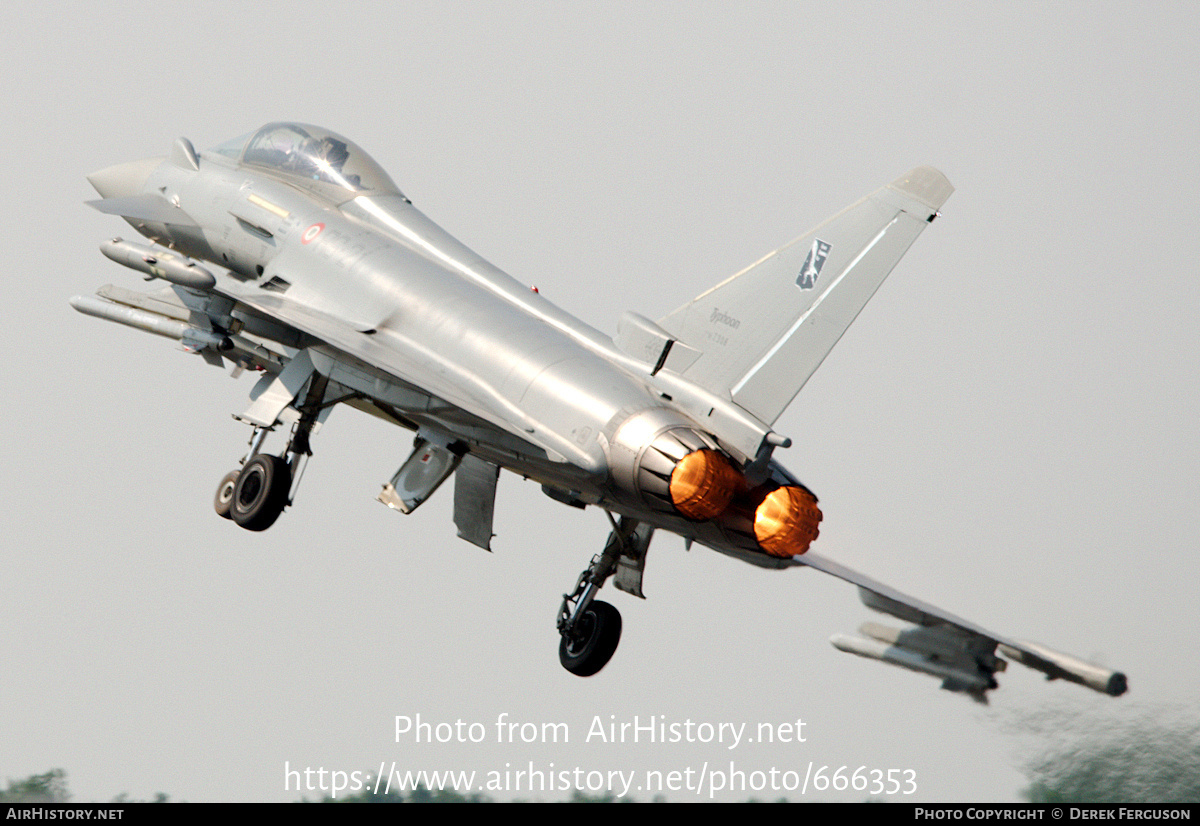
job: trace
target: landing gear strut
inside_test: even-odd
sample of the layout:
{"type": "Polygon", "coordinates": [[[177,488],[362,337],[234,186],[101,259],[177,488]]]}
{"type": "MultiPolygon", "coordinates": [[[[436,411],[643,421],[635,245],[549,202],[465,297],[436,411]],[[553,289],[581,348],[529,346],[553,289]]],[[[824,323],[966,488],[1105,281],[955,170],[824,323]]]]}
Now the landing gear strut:
{"type": "Polygon", "coordinates": [[[599,672],[613,656],[618,645],[622,628],[621,618],[617,609],[608,603],[594,599],[596,593],[616,570],[621,556],[631,548],[629,540],[639,525],[637,521],[622,517],[619,522],[613,522],[613,531],[603,552],[595,557],[589,566],[580,576],[572,594],[565,595],[559,610],[558,629],[562,639],[559,648],[560,663],[569,671],[579,676],[590,676],[599,672]]]}
{"type": "Polygon", "coordinates": [[[296,408],[301,413],[282,456],[276,456],[259,452],[266,435],[273,427],[256,427],[241,469],[230,472],[220,482],[214,500],[214,508],[218,515],[231,519],[242,528],[253,531],[264,531],[272,525],[291,502],[291,493],[298,482],[311,451],[310,436],[322,410],[327,378],[315,373],[303,403],[296,408]]]}

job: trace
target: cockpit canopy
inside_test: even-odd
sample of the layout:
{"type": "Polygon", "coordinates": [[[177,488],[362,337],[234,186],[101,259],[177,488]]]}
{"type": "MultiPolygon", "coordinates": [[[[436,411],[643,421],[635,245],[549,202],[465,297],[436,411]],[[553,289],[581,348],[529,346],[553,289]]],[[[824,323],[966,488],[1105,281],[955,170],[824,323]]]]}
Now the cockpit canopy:
{"type": "Polygon", "coordinates": [[[238,161],[242,165],[265,170],[299,187],[305,188],[340,203],[363,193],[403,195],[384,170],[358,146],[333,132],[308,124],[276,122],[268,124],[252,135],[244,135],[224,143],[214,149],[216,153],[238,161]]]}

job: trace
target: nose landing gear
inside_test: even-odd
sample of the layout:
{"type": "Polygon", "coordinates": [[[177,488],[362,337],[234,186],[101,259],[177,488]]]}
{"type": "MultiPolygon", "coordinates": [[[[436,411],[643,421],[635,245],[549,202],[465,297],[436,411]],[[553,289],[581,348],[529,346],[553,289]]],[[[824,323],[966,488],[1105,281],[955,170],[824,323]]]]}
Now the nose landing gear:
{"type": "Polygon", "coordinates": [[[284,458],[268,454],[257,454],[245,465],[239,474],[232,495],[230,506],[230,517],[242,528],[253,531],[264,531],[273,524],[288,504],[292,478],[292,468],[284,458]]]}
{"type": "Polygon", "coordinates": [[[299,415],[282,456],[276,456],[259,452],[267,433],[275,428],[256,425],[242,469],[232,471],[222,478],[214,498],[214,509],[219,516],[230,519],[243,528],[252,531],[262,531],[272,526],[291,501],[307,460],[311,456],[310,437],[323,412],[336,403],[323,401],[328,378],[314,373],[304,402],[296,406],[299,415]]]}
{"type": "Polygon", "coordinates": [[[240,471],[235,470],[227,474],[222,479],[218,486],[214,499],[214,510],[221,518],[232,519],[231,510],[234,492],[240,471]]]}

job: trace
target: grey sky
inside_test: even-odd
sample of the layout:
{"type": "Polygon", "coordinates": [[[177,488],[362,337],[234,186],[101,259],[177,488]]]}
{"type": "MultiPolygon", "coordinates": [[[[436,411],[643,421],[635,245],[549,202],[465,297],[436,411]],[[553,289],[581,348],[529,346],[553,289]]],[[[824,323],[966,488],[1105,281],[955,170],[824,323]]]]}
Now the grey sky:
{"type": "MultiPolygon", "coordinates": [[[[2,36],[9,166],[2,233],[7,256],[7,455],[0,481],[8,512],[0,593],[0,779],[65,767],[78,800],[163,792],[188,800],[289,800],[283,768],[461,770],[671,770],[839,767],[915,770],[918,800],[1012,800],[1024,781],[1014,766],[1042,740],[1012,733],[1013,721],[1042,706],[1103,721],[1163,704],[1197,712],[1200,547],[1200,294],[1198,234],[1200,25],[1191,4],[569,4],[408,3],[383,10],[353,3],[257,11],[240,4],[113,3],[94,13],[54,1],[31,5],[2,36]],[[777,425],[796,442],[782,458],[822,499],[820,552],[992,629],[1104,662],[1129,673],[1130,695],[1115,701],[1013,667],[987,709],[938,689],[935,680],[837,653],[827,639],[871,617],[851,587],[812,572],[766,573],[660,534],[651,547],[644,603],[614,593],[626,630],[614,661],[595,679],[574,679],[557,665],[554,610],[607,533],[602,513],[564,508],[507,473],[500,483],[493,555],[455,539],[447,492],[403,518],[372,501],[407,451],[410,434],[340,408],[319,434],[297,504],[267,533],[252,536],[213,516],[209,502],[219,478],[236,464],[249,432],[231,419],[251,389],[159,339],[74,313],[66,299],[109,282],[137,288],[137,277],[100,257],[96,245],[130,227],[85,208],[91,170],[166,152],[179,134],[206,148],[277,118],[322,123],[368,150],[424,212],[479,253],[593,325],[611,332],[625,308],[656,318],[918,163],[940,167],[958,190],[777,425]],[[594,716],[745,724],[805,722],[804,744],[610,745],[582,742],[594,716]],[[482,744],[394,743],[393,717],[420,714],[423,720],[488,725],[482,744]],[[513,721],[569,724],[570,744],[496,744],[494,722],[505,711],[513,721]]],[[[495,791],[495,798],[566,796],[495,791]]]]}

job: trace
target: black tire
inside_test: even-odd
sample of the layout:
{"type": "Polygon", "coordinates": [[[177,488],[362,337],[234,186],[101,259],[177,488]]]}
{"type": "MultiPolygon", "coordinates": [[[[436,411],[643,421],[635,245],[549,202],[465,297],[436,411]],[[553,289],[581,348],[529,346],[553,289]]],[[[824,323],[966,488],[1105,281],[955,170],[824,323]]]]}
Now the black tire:
{"type": "Polygon", "coordinates": [[[291,469],[282,457],[258,453],[240,471],[234,490],[230,511],[231,518],[242,528],[253,531],[266,530],[275,522],[288,502],[288,495],[291,485],[291,469]]]}
{"type": "Polygon", "coordinates": [[[214,511],[223,518],[232,519],[231,510],[236,484],[240,471],[236,470],[225,475],[220,482],[214,497],[214,511]]]}
{"type": "Polygon", "coordinates": [[[615,607],[603,601],[593,601],[576,624],[575,634],[570,637],[563,636],[559,651],[560,661],[564,668],[578,676],[591,676],[600,671],[609,661],[617,649],[622,629],[621,616],[615,607]]]}

